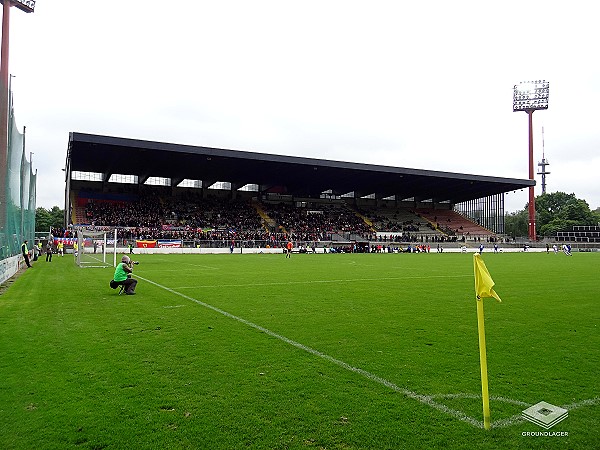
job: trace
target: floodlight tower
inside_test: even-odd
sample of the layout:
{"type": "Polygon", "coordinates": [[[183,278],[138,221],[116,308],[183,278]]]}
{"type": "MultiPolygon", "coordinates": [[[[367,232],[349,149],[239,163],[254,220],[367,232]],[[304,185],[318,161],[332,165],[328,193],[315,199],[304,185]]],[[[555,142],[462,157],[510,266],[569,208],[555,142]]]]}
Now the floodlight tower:
{"type": "MultiPolygon", "coordinates": [[[[8,122],[9,116],[8,112],[9,84],[9,70],[8,66],[9,56],[9,29],[10,7],[15,6],[19,9],[25,12],[30,13],[34,12],[35,4],[35,0],[0,0],[0,2],[3,6],[2,31],[0,63],[0,211],[6,210],[6,182],[8,147],[8,122]]],[[[0,232],[2,231],[6,222],[6,217],[4,211],[0,215],[0,232]]]]}
{"type": "MultiPolygon", "coordinates": [[[[534,181],[533,139],[533,122],[532,117],[534,111],[548,109],[549,87],[549,83],[543,80],[536,80],[538,81],[522,82],[514,86],[513,105],[513,112],[520,111],[524,111],[528,114],[529,130],[529,179],[534,181]]],[[[529,186],[529,225],[528,230],[529,238],[532,242],[536,240],[535,205],[534,186],[529,186]]]]}

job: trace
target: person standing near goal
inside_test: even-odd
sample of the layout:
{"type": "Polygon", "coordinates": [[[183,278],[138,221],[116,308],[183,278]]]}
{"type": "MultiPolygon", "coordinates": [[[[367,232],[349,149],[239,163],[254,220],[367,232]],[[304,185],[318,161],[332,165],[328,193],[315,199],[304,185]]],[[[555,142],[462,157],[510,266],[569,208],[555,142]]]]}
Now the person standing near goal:
{"type": "Polygon", "coordinates": [[[113,279],[117,285],[123,285],[125,294],[130,295],[135,295],[135,288],[137,284],[137,280],[130,277],[133,271],[132,267],[133,263],[128,256],[124,255],[121,261],[117,266],[114,274],[113,279]]]}
{"type": "Polygon", "coordinates": [[[51,262],[52,260],[52,251],[53,253],[52,244],[52,240],[50,239],[48,239],[46,246],[46,262],[51,262]]]}
{"type": "Polygon", "coordinates": [[[28,244],[28,240],[25,239],[21,247],[22,254],[25,262],[28,268],[30,268],[32,267],[30,263],[29,252],[27,245],[28,244]]]}

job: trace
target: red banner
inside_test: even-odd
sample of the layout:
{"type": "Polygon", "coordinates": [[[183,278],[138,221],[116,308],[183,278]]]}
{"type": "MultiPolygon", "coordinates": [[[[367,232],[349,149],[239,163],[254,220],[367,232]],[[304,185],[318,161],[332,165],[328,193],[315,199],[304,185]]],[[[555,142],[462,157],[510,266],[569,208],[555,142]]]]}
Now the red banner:
{"type": "Polygon", "coordinates": [[[136,240],[136,247],[139,248],[155,248],[157,244],[157,241],[155,240],[136,240]]]}

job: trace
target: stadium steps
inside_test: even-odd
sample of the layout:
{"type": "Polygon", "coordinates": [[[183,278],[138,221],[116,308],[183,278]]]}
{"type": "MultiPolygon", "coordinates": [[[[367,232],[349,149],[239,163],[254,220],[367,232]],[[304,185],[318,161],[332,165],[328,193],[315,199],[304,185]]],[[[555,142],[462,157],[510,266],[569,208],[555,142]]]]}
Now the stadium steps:
{"type": "Polygon", "coordinates": [[[487,236],[495,236],[495,233],[479,225],[470,219],[453,210],[433,210],[419,209],[417,211],[421,216],[434,224],[434,226],[440,225],[439,230],[443,231],[443,228],[446,227],[450,229],[458,235],[487,236]]]}
{"type": "Polygon", "coordinates": [[[371,232],[375,232],[376,230],[372,221],[368,218],[360,213],[360,212],[353,210],[353,213],[359,218],[368,226],[369,226],[371,232]]]}
{"type": "Polygon", "coordinates": [[[71,204],[74,205],[71,212],[71,224],[82,224],[87,223],[86,213],[85,210],[85,206],[81,206],[77,204],[76,197],[76,193],[71,193],[71,204]]]}
{"type": "Polygon", "coordinates": [[[267,231],[271,228],[275,228],[276,226],[275,220],[272,219],[263,209],[260,203],[252,198],[251,203],[251,205],[256,211],[263,221],[265,230],[267,231]]]}

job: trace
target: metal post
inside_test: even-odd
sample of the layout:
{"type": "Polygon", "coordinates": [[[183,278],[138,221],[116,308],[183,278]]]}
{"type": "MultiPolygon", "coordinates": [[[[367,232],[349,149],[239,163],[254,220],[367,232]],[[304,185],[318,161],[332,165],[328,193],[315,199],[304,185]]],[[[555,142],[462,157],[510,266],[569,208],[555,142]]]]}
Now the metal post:
{"type": "Polygon", "coordinates": [[[114,233],[113,252],[113,267],[116,267],[117,265],[116,257],[117,239],[117,228],[115,228],[114,233]]]}
{"type": "Polygon", "coordinates": [[[0,232],[5,232],[5,226],[7,222],[7,210],[6,187],[8,149],[8,88],[9,72],[8,68],[9,56],[9,31],[10,13],[11,1],[3,1],[3,8],[2,31],[0,65],[0,232]]]}
{"type": "MultiPolygon", "coordinates": [[[[530,241],[536,241],[536,228],[535,205],[535,201],[534,186],[529,186],[529,203],[528,207],[529,217],[529,222],[528,233],[530,241]]],[[[529,179],[534,180],[533,141],[533,121],[532,119],[534,110],[528,110],[529,126],[529,179]]]]}

